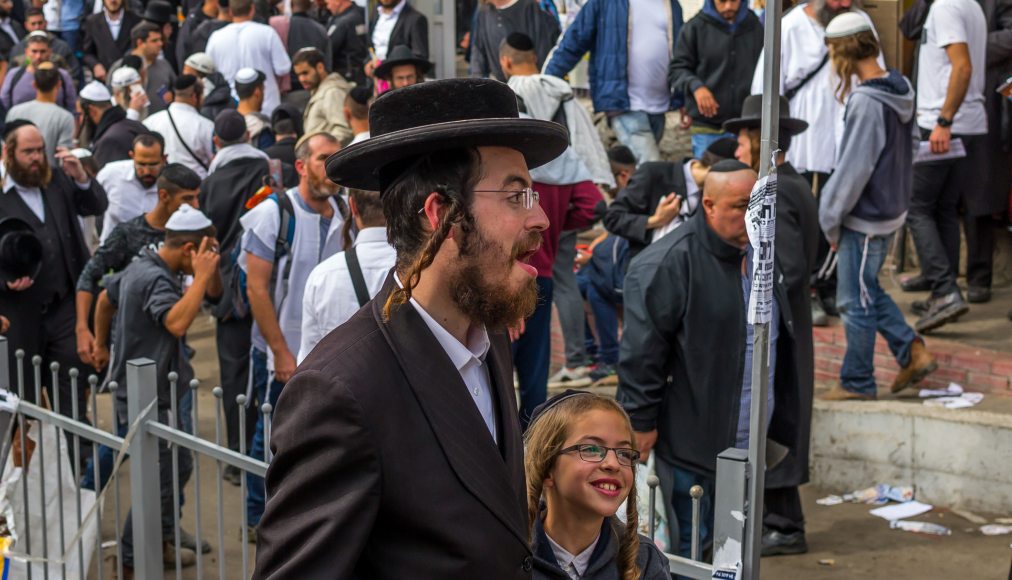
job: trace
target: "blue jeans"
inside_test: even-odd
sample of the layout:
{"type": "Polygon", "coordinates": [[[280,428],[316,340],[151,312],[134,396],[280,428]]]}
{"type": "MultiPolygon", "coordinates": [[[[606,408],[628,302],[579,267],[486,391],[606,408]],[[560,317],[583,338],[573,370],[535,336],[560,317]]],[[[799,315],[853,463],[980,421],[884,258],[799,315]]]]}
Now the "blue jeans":
{"type": "Polygon", "coordinates": [[[652,114],[641,111],[628,111],[610,118],[611,127],[619,142],[631,149],[639,164],[649,161],[660,161],[661,157],[658,144],[663,135],[665,118],[665,114],[652,114]]]}
{"type": "MultiPolygon", "coordinates": [[[[268,402],[276,409],[278,400],[284,384],[277,381],[271,381],[269,397],[267,391],[268,374],[267,363],[267,354],[254,348],[251,355],[252,367],[253,394],[256,401],[248,401],[258,409],[256,428],[248,455],[256,460],[264,460],[265,444],[264,421],[263,414],[258,410],[264,402],[268,402]]],[[[258,525],[263,513],[265,505],[265,481],[260,477],[246,472],[247,491],[246,506],[248,525],[254,527],[258,525]]]]}
{"type": "Polygon", "coordinates": [[[692,133],[691,140],[693,155],[694,159],[701,159],[707,148],[715,142],[721,139],[728,138],[735,138],[735,135],[726,132],[717,134],[703,133],[692,133]]]}
{"type": "Polygon", "coordinates": [[[837,306],[844,324],[847,346],[841,370],[841,387],[852,392],[875,396],[876,384],[874,373],[874,355],[876,332],[883,336],[898,364],[903,367],[909,364],[911,344],[917,337],[915,331],[908,325],[896,304],[879,284],[878,275],[888,252],[891,237],[873,237],[842,227],[838,248],[837,283],[837,306]]]}
{"type": "Polygon", "coordinates": [[[537,277],[538,302],[534,313],[526,320],[524,333],[512,345],[513,360],[517,371],[520,394],[520,419],[522,430],[526,429],[534,409],[547,399],[547,385],[551,354],[551,323],[553,280],[547,277],[537,277]]]}
{"type": "Polygon", "coordinates": [[[588,302],[593,314],[598,346],[597,351],[597,362],[606,365],[617,365],[619,350],[617,304],[608,301],[599,293],[591,282],[586,270],[582,270],[576,274],[581,293],[588,302]]]}
{"type": "Polygon", "coordinates": [[[672,494],[672,503],[678,525],[679,534],[677,555],[691,557],[692,511],[692,499],[690,493],[691,488],[695,485],[700,485],[704,490],[704,494],[700,500],[700,554],[713,542],[715,480],[678,467],[674,467],[674,478],[672,494]]]}
{"type": "MultiPolygon", "coordinates": [[[[94,465],[93,456],[87,459],[86,466],[80,484],[82,488],[102,491],[110,478],[115,459],[116,453],[113,449],[105,446],[99,446],[98,453],[99,475],[100,475],[98,488],[95,486],[94,465]]],[[[188,433],[193,433],[192,420],[192,412],[193,396],[188,387],[178,405],[179,419],[179,428],[188,433]]],[[[116,433],[119,437],[124,437],[129,429],[126,422],[121,423],[117,422],[116,433]]],[[[182,506],[182,490],[179,500],[182,506]]]]}

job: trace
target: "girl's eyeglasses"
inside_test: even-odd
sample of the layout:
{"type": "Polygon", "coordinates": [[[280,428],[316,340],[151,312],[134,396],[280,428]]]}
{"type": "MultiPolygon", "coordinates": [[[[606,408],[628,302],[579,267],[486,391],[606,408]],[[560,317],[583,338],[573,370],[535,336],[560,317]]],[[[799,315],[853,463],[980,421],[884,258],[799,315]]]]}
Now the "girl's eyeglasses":
{"type": "Polygon", "coordinates": [[[615,448],[594,444],[577,444],[559,451],[560,455],[574,452],[578,452],[580,457],[584,461],[594,463],[600,463],[605,460],[609,451],[613,451],[620,465],[631,467],[635,465],[639,460],[641,455],[639,451],[629,448],[615,448]]]}

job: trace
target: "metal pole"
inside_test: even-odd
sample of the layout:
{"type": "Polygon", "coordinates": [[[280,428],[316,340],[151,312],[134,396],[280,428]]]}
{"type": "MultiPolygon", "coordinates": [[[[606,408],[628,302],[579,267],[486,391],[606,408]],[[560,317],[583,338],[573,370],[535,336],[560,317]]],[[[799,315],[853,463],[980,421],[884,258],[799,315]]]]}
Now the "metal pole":
{"type": "MultiPolygon", "coordinates": [[[[769,389],[769,323],[754,324],[753,363],[751,374],[751,400],[748,457],[749,475],[747,500],[746,531],[743,559],[743,578],[747,580],[759,580],[760,569],[765,461],[767,400],[769,389]]],[[[766,17],[764,41],[764,57],[760,166],[760,178],[768,176],[773,168],[771,153],[776,150],[779,126],[780,58],[780,33],[782,6],[782,0],[768,0],[766,7],[766,17]]]]}
{"type": "MultiPolygon", "coordinates": [[[[147,431],[146,425],[141,427],[130,445],[130,479],[133,533],[133,563],[137,578],[161,578],[163,574],[162,552],[163,540],[162,535],[158,439],[147,431]]],[[[148,358],[127,360],[128,413],[130,423],[138,420],[149,422],[157,421],[157,408],[152,408],[145,417],[141,416],[151,402],[156,400],[157,378],[156,363],[148,358]]]]}

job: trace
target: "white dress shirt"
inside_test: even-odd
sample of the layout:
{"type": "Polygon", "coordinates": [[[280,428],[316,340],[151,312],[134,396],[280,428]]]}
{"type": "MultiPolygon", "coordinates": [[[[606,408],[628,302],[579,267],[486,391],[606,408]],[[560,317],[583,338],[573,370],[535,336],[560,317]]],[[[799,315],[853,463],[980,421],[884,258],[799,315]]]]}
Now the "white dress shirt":
{"type": "Polygon", "coordinates": [[[213,156],[213,141],[214,123],[201,115],[194,107],[183,103],[171,103],[169,107],[146,118],[143,123],[148,129],[160,133],[165,141],[165,152],[170,163],[181,163],[195,172],[203,179],[207,177],[208,172],[186,149],[175,132],[168,116],[170,111],[176,127],[194,154],[209,166],[213,156]]]}
{"type": "MultiPolygon", "coordinates": [[[[458,371],[493,439],[497,442],[497,432],[490,380],[487,366],[484,362],[490,346],[490,341],[485,327],[472,325],[469,330],[467,338],[467,345],[463,344],[427,313],[423,307],[413,298],[409,302],[416,310],[458,371]]],[[[395,279],[399,286],[404,287],[396,275],[395,279]]]]}
{"type": "Polygon", "coordinates": [[[699,205],[701,194],[699,187],[696,183],[691,171],[692,160],[683,163],[683,173],[686,185],[686,197],[683,201],[680,207],[679,212],[669,223],[662,227],[654,229],[652,236],[651,243],[656,242],[669,233],[670,233],[686,221],[694,214],[699,205]]]}
{"type": "Polygon", "coordinates": [[[238,23],[232,23],[213,33],[208,40],[205,51],[215,64],[216,70],[228,80],[233,90],[233,97],[237,98],[234,89],[234,77],[241,68],[250,67],[265,74],[265,94],[261,112],[269,118],[280,102],[280,91],[276,79],[290,73],[292,64],[288,54],[277,32],[270,26],[251,21],[238,23]]]}
{"type": "Polygon", "coordinates": [[[118,18],[114,19],[111,18],[108,10],[104,10],[104,16],[110,31],[111,36],[114,40],[118,39],[120,33],[122,28],[123,21],[124,9],[119,12],[118,18]]]}
{"type": "Polygon", "coordinates": [[[0,19],[0,31],[7,34],[15,43],[19,42],[20,40],[19,36],[13,28],[10,17],[5,17],[7,18],[0,19]]]}
{"type": "Polygon", "coordinates": [[[352,140],[348,145],[353,145],[361,142],[366,140],[370,138],[370,131],[366,131],[361,133],[355,134],[352,140]]]}
{"type": "Polygon", "coordinates": [[[147,188],[137,179],[133,159],[129,159],[108,163],[95,177],[106,192],[108,199],[108,206],[103,219],[103,225],[100,243],[104,243],[117,224],[127,221],[152,210],[158,202],[157,184],[147,188]]]}
{"type": "Polygon", "coordinates": [[[393,9],[390,14],[385,13],[381,8],[378,12],[378,15],[372,38],[376,56],[380,61],[385,60],[388,52],[391,47],[389,44],[393,30],[405,5],[406,0],[401,0],[393,9]]]}
{"type": "Polygon", "coordinates": [[[584,550],[578,555],[574,555],[570,553],[564,548],[553,540],[546,532],[546,536],[553,551],[555,557],[560,567],[564,570],[571,580],[581,580],[586,573],[594,550],[600,539],[600,535],[584,550]]]}
{"type": "MultiPolygon", "coordinates": [[[[340,252],[323,261],[312,271],[307,280],[303,296],[303,305],[301,343],[297,358],[299,365],[325,336],[351,318],[360,308],[347,265],[346,252],[340,252]]],[[[370,227],[360,231],[354,243],[365,282],[370,297],[375,296],[382,287],[390,270],[395,266],[396,252],[387,240],[385,227],[370,227]]]]}

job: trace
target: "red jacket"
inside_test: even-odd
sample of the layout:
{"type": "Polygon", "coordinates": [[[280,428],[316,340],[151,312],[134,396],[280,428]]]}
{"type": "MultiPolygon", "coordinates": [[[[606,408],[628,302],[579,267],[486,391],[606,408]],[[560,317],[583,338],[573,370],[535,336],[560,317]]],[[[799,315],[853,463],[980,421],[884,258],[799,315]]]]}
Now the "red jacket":
{"type": "Polygon", "coordinates": [[[540,194],[540,204],[550,221],[549,228],[543,233],[543,246],[530,260],[530,264],[536,267],[540,277],[552,278],[552,270],[558,249],[560,235],[563,231],[582,229],[590,226],[594,220],[596,206],[604,200],[597,187],[590,180],[569,185],[551,185],[535,182],[531,187],[540,194]]]}

